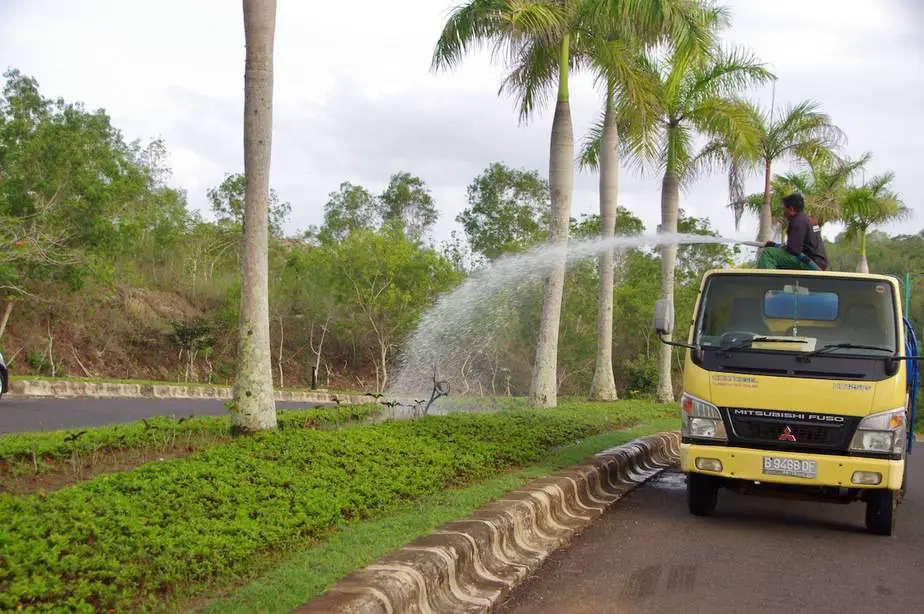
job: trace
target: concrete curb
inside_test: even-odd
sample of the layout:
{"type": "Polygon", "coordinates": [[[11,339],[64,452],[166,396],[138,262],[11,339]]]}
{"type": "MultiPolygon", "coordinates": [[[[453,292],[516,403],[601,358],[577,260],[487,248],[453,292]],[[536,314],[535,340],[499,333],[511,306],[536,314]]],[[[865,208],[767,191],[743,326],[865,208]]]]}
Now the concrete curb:
{"type": "MultiPolygon", "coordinates": [[[[9,385],[9,394],[24,397],[85,398],[144,398],[167,399],[219,399],[228,400],[232,398],[231,387],[160,384],[136,384],[40,380],[10,380],[9,385]]],[[[367,395],[340,395],[319,391],[275,391],[275,401],[317,403],[331,403],[358,404],[371,403],[381,400],[367,395]]]]}
{"type": "Polygon", "coordinates": [[[468,518],[442,525],[429,534],[343,578],[317,597],[293,611],[299,614],[385,614],[486,613],[532,572],[555,550],[565,545],[619,499],[675,462],[679,456],[680,433],[670,432],[648,436],[600,453],[583,462],[531,483],[476,511],[468,518]]]}

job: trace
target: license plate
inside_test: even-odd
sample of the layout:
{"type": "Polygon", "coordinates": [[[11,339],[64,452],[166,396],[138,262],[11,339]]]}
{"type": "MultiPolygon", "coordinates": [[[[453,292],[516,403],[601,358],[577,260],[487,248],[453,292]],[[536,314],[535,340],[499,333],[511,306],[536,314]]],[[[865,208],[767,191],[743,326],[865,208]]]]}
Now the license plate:
{"type": "Polygon", "coordinates": [[[816,461],[792,458],[764,456],[763,459],[763,473],[769,475],[790,476],[810,479],[816,477],[816,461]]]}

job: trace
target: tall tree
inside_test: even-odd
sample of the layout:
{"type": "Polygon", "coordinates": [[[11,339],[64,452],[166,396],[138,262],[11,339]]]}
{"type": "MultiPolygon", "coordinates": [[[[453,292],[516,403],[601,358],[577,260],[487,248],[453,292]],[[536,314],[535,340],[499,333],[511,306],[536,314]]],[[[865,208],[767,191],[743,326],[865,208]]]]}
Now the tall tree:
{"type": "MultiPolygon", "coordinates": [[[[637,107],[623,101],[619,106],[625,154],[631,163],[641,168],[651,165],[663,171],[661,204],[662,219],[659,231],[663,233],[677,233],[679,189],[694,180],[710,161],[714,152],[710,149],[696,153],[693,148],[693,139],[697,133],[712,139],[720,139],[735,151],[753,149],[758,141],[759,135],[748,107],[734,96],[743,88],[769,80],[773,75],[753,55],[739,48],[718,49],[707,55],[678,51],[663,59],[653,59],[649,65],[650,76],[656,84],[657,104],[647,107],[637,107]]],[[[662,298],[673,301],[677,245],[668,243],[660,247],[662,263],[662,298]]],[[[674,397],[671,373],[671,347],[661,343],[659,365],[659,382],[657,396],[660,401],[671,401],[674,397]]],[[[586,146],[599,148],[599,142],[591,142],[586,146]]]]}
{"type": "Polygon", "coordinates": [[[882,224],[903,219],[909,216],[910,212],[898,195],[889,187],[895,176],[891,171],[874,177],[860,186],[850,186],[845,193],[841,208],[841,220],[846,226],[847,238],[858,240],[860,249],[857,271],[861,273],[869,273],[867,257],[867,233],[871,227],[882,224]]]}
{"type": "Polygon", "coordinates": [[[273,58],[276,12],[276,0],[243,0],[246,49],[244,123],[244,152],[245,206],[243,239],[244,249],[237,361],[233,390],[232,433],[244,433],[276,429],[277,422],[274,396],[270,341],[268,287],[268,234],[269,182],[272,142],[273,78],[273,58]]]}
{"type": "MultiPolygon", "coordinates": [[[[515,68],[513,74],[515,79],[518,68],[527,71],[538,62],[549,71],[551,82],[557,82],[557,93],[550,140],[549,180],[551,195],[549,243],[557,247],[567,246],[573,184],[573,132],[568,81],[573,58],[570,51],[576,27],[582,20],[585,3],[578,0],[527,0],[518,2],[513,0],[471,0],[454,12],[447,22],[436,46],[433,61],[434,68],[448,67],[458,62],[469,46],[484,43],[493,43],[496,51],[506,50],[515,68]]],[[[558,338],[565,272],[565,260],[563,255],[547,276],[529,401],[533,406],[554,407],[557,403],[556,367],[558,338]]],[[[526,92],[521,101],[521,120],[528,118],[532,111],[532,95],[542,92],[526,92]]]]}
{"type": "MultiPolygon", "coordinates": [[[[615,234],[619,183],[620,145],[616,104],[617,97],[639,108],[656,103],[655,81],[650,79],[641,60],[646,50],[637,36],[637,29],[620,22],[608,24],[609,28],[584,41],[586,48],[577,51],[595,73],[597,82],[604,86],[604,106],[600,123],[592,129],[590,141],[600,143],[597,148],[583,148],[579,161],[582,167],[599,169],[600,236],[604,241],[615,234]]],[[[600,286],[598,304],[596,363],[589,398],[596,400],[617,400],[612,353],[614,248],[601,251],[599,258],[600,286]]],[[[673,10],[688,12],[688,26],[673,32],[665,40],[673,48],[683,49],[687,53],[705,53],[715,44],[714,35],[717,28],[727,24],[727,11],[710,6],[686,5],[677,1],[673,10]]]]}

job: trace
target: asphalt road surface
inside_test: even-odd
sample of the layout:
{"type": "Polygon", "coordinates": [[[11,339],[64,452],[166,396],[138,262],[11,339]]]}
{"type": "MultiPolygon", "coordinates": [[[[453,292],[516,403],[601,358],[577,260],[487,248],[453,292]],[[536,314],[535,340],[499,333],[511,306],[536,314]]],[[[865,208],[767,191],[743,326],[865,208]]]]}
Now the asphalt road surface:
{"type": "MultiPolygon", "coordinates": [[[[214,416],[228,413],[222,399],[132,399],[128,398],[106,399],[90,399],[20,398],[5,396],[0,401],[0,434],[17,432],[44,431],[130,422],[157,416],[214,416]]],[[[308,407],[333,406],[333,403],[308,403],[276,402],[277,409],[304,408],[308,407]]]]}
{"type": "Polygon", "coordinates": [[[835,613],[873,612],[906,614],[924,611],[922,576],[924,569],[924,444],[917,442],[910,459],[908,494],[898,509],[896,536],[884,537],[865,533],[863,503],[840,505],[750,497],[721,490],[716,515],[705,519],[687,514],[683,474],[670,470],[620,501],[566,547],[551,556],[495,613],[615,614],[680,613],[686,614],[835,613]]]}

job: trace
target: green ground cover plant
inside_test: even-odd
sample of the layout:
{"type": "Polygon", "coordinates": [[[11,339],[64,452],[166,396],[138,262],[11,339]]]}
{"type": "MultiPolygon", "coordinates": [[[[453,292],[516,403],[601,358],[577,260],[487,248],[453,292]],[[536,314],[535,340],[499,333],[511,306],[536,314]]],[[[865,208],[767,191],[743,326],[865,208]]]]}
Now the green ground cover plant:
{"type": "Polygon", "coordinates": [[[439,525],[468,516],[479,507],[502,496],[507,492],[524,486],[530,481],[579,462],[602,450],[622,444],[636,437],[660,431],[677,429],[679,420],[675,417],[660,419],[626,431],[609,432],[589,437],[577,444],[554,451],[529,467],[504,473],[464,488],[449,489],[423,497],[373,521],[352,523],[310,547],[290,555],[279,564],[224,598],[214,600],[200,609],[208,614],[263,614],[287,612],[321,593],[331,584],[353,571],[429,532],[439,525]]]}
{"type": "Polygon", "coordinates": [[[265,552],[305,545],[352,521],[371,519],[428,495],[478,482],[507,469],[532,464],[556,449],[572,445],[588,437],[674,414],[674,407],[626,402],[615,404],[577,404],[551,410],[504,410],[495,414],[460,413],[409,420],[344,425],[338,430],[287,428],[210,447],[183,459],[149,463],[129,472],[104,475],[55,492],[26,495],[0,494],[0,609],[45,610],[149,609],[191,594],[219,580],[246,575],[265,552]]]}

